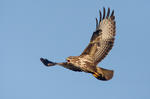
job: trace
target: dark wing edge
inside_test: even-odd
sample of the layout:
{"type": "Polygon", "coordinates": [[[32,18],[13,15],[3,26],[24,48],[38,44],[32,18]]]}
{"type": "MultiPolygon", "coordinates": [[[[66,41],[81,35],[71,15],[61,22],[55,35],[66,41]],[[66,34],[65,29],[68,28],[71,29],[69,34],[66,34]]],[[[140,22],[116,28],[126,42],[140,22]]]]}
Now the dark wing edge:
{"type": "Polygon", "coordinates": [[[113,47],[115,32],[115,20],[114,11],[113,9],[110,15],[110,8],[108,8],[107,15],[104,7],[103,9],[103,15],[102,17],[102,13],[99,9],[99,14],[100,18],[99,19],[99,23],[97,17],[96,19],[96,31],[92,33],[94,34],[92,36],[89,44],[86,48],[82,53],[81,56],[85,55],[89,55],[93,57],[91,58],[94,58],[94,61],[96,65],[105,57],[112,48],[113,47]]]}
{"type": "Polygon", "coordinates": [[[50,67],[48,66],[53,66],[57,64],[57,63],[50,61],[49,60],[44,58],[40,58],[41,61],[44,65],[50,67]]]}

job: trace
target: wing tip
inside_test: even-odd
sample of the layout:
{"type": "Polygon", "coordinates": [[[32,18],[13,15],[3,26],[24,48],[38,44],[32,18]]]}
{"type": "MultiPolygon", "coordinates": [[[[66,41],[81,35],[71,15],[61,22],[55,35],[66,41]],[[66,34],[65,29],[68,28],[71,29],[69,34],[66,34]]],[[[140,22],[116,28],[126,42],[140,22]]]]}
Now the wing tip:
{"type": "Polygon", "coordinates": [[[113,9],[110,17],[113,21],[115,19],[114,12],[114,11],[113,9]]]}
{"type": "Polygon", "coordinates": [[[105,19],[111,18],[113,21],[115,19],[114,12],[114,11],[113,9],[110,15],[110,13],[111,9],[110,11],[110,7],[108,7],[107,14],[106,16],[106,10],[104,6],[103,8],[103,16],[100,9],[99,12],[99,17],[100,15],[99,24],[103,19],[107,18],[105,19]]]}
{"type": "Polygon", "coordinates": [[[99,10],[99,21],[96,17],[96,30],[100,24],[100,22],[106,18],[106,19],[111,18],[109,19],[114,20],[115,18],[114,14],[114,10],[113,9],[110,15],[110,13],[111,9],[110,11],[110,7],[108,7],[107,14],[106,16],[106,10],[104,6],[103,8],[103,15],[101,10],[99,10]]]}

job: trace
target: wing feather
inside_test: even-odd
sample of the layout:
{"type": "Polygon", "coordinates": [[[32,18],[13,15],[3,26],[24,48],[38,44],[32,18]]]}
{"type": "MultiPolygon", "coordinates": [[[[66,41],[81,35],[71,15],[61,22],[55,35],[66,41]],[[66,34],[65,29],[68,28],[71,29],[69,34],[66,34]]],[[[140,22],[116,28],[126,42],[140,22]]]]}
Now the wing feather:
{"type": "Polygon", "coordinates": [[[99,20],[99,25],[102,19],[102,15],[100,9],[99,11],[99,17],[100,15],[99,20]]]}
{"type": "Polygon", "coordinates": [[[92,36],[89,44],[86,48],[81,55],[90,55],[93,59],[96,66],[101,60],[105,58],[105,57],[111,49],[112,49],[115,37],[115,22],[114,9],[111,14],[110,16],[110,8],[108,8],[107,14],[105,18],[105,8],[103,8],[103,17],[100,10],[99,13],[100,16],[99,23],[98,25],[97,18],[96,19],[96,31],[92,33],[94,34],[92,36]]]}
{"type": "Polygon", "coordinates": [[[103,8],[103,19],[105,19],[105,8],[103,8]]]}

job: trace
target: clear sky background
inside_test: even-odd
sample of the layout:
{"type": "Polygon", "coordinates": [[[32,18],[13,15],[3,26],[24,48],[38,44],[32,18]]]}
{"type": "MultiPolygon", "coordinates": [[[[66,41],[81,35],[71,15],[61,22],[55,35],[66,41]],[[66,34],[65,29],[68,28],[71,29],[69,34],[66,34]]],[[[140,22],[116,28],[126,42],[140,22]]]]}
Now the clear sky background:
{"type": "Polygon", "coordinates": [[[150,34],[150,0],[1,0],[0,3],[0,80],[0,99],[150,99],[150,34]],[[98,65],[108,69],[113,69],[115,72],[113,79],[106,82],[95,79],[92,75],[85,73],[74,72],[58,66],[54,67],[45,67],[40,61],[40,57],[48,58],[50,60],[58,62],[64,62],[66,57],[79,55],[84,49],[86,47],[95,28],[95,18],[99,16],[98,10],[103,8],[101,7],[109,7],[115,10],[116,22],[117,27],[115,44],[108,56],[98,65]]]}

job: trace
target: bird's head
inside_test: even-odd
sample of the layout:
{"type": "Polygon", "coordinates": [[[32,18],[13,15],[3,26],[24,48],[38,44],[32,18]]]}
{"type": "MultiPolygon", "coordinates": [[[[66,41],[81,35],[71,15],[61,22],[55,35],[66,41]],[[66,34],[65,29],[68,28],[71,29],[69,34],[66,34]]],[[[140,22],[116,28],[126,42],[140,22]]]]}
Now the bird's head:
{"type": "Polygon", "coordinates": [[[66,58],[66,61],[70,63],[75,59],[75,56],[70,56],[66,58]]]}

